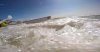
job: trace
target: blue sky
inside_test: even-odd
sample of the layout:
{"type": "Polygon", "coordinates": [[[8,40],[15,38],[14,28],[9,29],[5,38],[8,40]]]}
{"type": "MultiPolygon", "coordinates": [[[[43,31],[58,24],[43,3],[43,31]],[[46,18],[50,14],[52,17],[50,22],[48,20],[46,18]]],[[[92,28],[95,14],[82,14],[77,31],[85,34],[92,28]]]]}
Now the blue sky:
{"type": "Polygon", "coordinates": [[[4,19],[5,18],[9,15],[12,15],[14,20],[26,19],[37,18],[45,16],[50,16],[48,15],[55,16],[71,16],[80,15],[78,16],[83,15],[91,15],[100,14],[100,9],[99,11],[100,7],[100,0],[0,0],[0,18],[4,19]]]}

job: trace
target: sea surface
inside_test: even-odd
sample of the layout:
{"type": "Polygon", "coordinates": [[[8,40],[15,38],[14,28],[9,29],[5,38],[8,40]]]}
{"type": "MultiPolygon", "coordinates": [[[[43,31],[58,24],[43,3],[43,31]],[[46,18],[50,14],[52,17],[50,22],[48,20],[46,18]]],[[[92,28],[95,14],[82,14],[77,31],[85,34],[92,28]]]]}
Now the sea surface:
{"type": "Polygon", "coordinates": [[[96,18],[92,18],[88,17],[84,18],[85,17],[72,16],[74,17],[66,17],[62,18],[50,19],[50,20],[38,23],[25,24],[25,23],[14,25],[8,25],[10,26],[0,28],[0,52],[100,52],[100,19],[96,18]]]}

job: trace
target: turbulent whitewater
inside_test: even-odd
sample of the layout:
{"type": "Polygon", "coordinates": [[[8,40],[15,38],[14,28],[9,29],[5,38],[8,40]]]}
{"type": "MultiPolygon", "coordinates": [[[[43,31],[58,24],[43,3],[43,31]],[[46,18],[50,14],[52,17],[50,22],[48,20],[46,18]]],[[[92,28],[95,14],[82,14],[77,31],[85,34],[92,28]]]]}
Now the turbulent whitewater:
{"type": "Polygon", "coordinates": [[[66,17],[64,18],[60,18],[50,19],[50,20],[38,23],[25,24],[25,23],[15,25],[11,25],[6,27],[0,28],[0,52],[100,52],[100,20],[98,19],[87,18],[73,17],[66,17]]]}

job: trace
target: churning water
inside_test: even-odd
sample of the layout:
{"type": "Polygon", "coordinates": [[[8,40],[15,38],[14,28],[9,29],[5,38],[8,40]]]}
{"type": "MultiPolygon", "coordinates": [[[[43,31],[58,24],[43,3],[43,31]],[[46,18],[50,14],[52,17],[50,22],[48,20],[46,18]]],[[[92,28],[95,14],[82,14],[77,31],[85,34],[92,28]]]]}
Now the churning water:
{"type": "Polygon", "coordinates": [[[66,18],[52,19],[49,20],[44,22],[32,24],[25,24],[11,25],[7,27],[4,27],[0,29],[0,52],[100,52],[100,21],[97,19],[82,18],[78,17],[70,17],[72,18],[67,17],[66,18]]]}

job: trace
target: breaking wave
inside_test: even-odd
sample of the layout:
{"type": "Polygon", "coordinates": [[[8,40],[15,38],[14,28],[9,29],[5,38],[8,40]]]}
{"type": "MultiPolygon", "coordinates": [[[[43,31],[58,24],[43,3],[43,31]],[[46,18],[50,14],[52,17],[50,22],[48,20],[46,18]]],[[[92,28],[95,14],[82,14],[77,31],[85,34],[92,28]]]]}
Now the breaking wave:
{"type": "Polygon", "coordinates": [[[0,29],[0,52],[99,52],[100,50],[100,21],[97,19],[82,18],[78,17],[65,17],[67,18],[51,19],[49,20],[44,22],[32,24],[25,24],[11,25],[7,27],[4,27],[0,29]]]}

